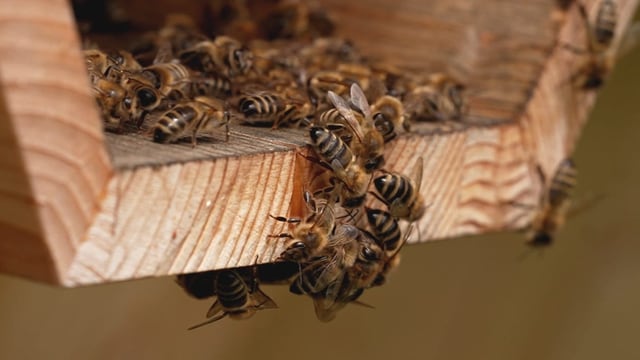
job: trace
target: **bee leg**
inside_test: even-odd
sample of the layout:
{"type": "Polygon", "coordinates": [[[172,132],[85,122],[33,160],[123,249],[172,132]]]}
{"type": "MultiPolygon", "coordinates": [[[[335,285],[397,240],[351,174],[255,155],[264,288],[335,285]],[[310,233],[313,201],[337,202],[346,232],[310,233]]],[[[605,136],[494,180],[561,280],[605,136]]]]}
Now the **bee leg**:
{"type": "Polygon", "coordinates": [[[277,221],[296,224],[302,222],[302,219],[298,218],[288,218],[281,216],[276,216],[269,214],[269,218],[270,217],[277,221]]]}
{"type": "Polygon", "coordinates": [[[196,148],[195,147],[197,144],[196,136],[196,132],[195,130],[192,134],[191,138],[191,142],[192,148],[196,148]]]}
{"type": "Polygon", "coordinates": [[[389,205],[385,199],[384,199],[376,193],[374,192],[369,191],[369,194],[373,195],[373,196],[384,204],[387,205],[389,205]]]}
{"type": "Polygon", "coordinates": [[[295,238],[289,233],[282,233],[278,234],[275,234],[267,235],[267,238],[286,238],[291,239],[295,238]]]}

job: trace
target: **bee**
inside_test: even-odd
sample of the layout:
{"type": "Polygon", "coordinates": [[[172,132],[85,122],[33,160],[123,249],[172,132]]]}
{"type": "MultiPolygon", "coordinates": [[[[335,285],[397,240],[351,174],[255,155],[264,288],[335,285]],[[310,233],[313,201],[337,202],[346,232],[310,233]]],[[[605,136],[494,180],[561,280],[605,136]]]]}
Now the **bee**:
{"type": "Polygon", "coordinates": [[[92,88],[94,95],[103,115],[103,117],[107,124],[116,124],[121,125],[121,122],[126,118],[126,114],[123,103],[127,93],[126,89],[114,82],[104,79],[98,78],[92,88]]]}
{"type": "Polygon", "coordinates": [[[245,74],[252,68],[253,56],[250,50],[243,45],[237,40],[227,36],[218,36],[212,41],[202,41],[183,51],[179,55],[181,61],[193,69],[207,73],[221,73],[228,77],[232,77],[245,74]]]}
{"type": "Polygon", "coordinates": [[[151,112],[162,107],[163,102],[163,98],[148,80],[138,75],[129,75],[123,81],[123,87],[128,91],[123,101],[123,105],[127,115],[121,119],[121,124],[128,121],[135,121],[138,127],[141,127],[146,115],[151,112]]]}
{"type": "Polygon", "coordinates": [[[364,284],[362,279],[371,277],[375,270],[369,267],[380,259],[381,250],[374,240],[368,237],[358,228],[349,224],[340,224],[330,241],[330,245],[325,248],[321,254],[309,260],[299,274],[291,284],[290,291],[295,294],[307,294],[312,298],[317,318],[322,321],[329,321],[333,319],[338,311],[351,302],[365,305],[355,301],[362,293],[365,287],[359,285],[364,284]]]}
{"type": "Polygon", "coordinates": [[[576,86],[585,90],[599,89],[604,83],[605,78],[611,70],[615,58],[610,49],[612,43],[615,36],[615,30],[617,23],[617,8],[616,3],[612,0],[601,0],[594,25],[590,22],[587,10],[583,4],[579,3],[578,7],[580,14],[583,19],[587,33],[586,40],[586,50],[574,48],[568,45],[567,48],[577,53],[583,54],[587,56],[586,60],[579,67],[577,71],[571,76],[570,81],[576,86]]]}
{"type": "Polygon", "coordinates": [[[404,107],[402,103],[398,98],[388,95],[380,96],[371,107],[371,111],[373,114],[373,122],[375,127],[382,135],[385,143],[387,143],[394,139],[397,135],[396,129],[403,127],[405,131],[409,131],[410,127],[408,122],[404,121],[404,107]]]}
{"type": "Polygon", "coordinates": [[[255,93],[244,95],[239,100],[238,106],[239,110],[244,116],[244,121],[250,124],[258,125],[265,124],[271,124],[274,130],[284,124],[291,125],[297,125],[308,122],[306,119],[311,112],[311,106],[307,102],[283,97],[275,92],[267,91],[260,91],[255,93]]]}
{"type": "Polygon", "coordinates": [[[375,238],[379,241],[386,252],[394,252],[401,245],[402,233],[399,225],[397,221],[389,212],[382,210],[369,208],[365,208],[367,220],[375,238]]]}
{"type": "Polygon", "coordinates": [[[174,62],[167,63],[160,63],[148,66],[142,69],[140,76],[148,80],[162,96],[175,100],[187,97],[189,94],[189,85],[191,81],[191,73],[186,67],[181,64],[174,62]]]}
{"type": "MultiPolygon", "coordinates": [[[[533,247],[541,247],[551,245],[555,232],[564,224],[566,217],[571,205],[571,193],[576,184],[577,171],[575,165],[571,159],[565,159],[559,165],[546,191],[541,196],[538,209],[530,227],[527,244],[533,247]]],[[[544,173],[538,168],[539,174],[543,184],[546,183],[544,173]]]]}
{"type": "Polygon", "coordinates": [[[339,194],[341,205],[346,208],[353,208],[358,207],[364,202],[371,177],[362,167],[349,147],[334,133],[328,129],[323,127],[312,126],[309,131],[312,147],[320,159],[321,164],[331,170],[330,188],[325,189],[335,194],[339,194]]]}
{"type": "Polygon", "coordinates": [[[464,85],[446,74],[437,73],[430,76],[427,84],[415,87],[406,94],[404,99],[405,109],[411,119],[419,121],[433,121],[460,120],[465,111],[465,103],[462,94],[464,89],[464,85]]]}
{"type": "Polygon", "coordinates": [[[330,236],[328,244],[315,256],[306,261],[304,266],[297,277],[291,282],[290,291],[295,294],[305,294],[314,295],[323,292],[329,292],[334,289],[327,289],[331,286],[338,286],[347,269],[354,265],[357,258],[360,245],[357,241],[360,235],[360,230],[355,226],[348,224],[341,224],[336,227],[335,233],[330,236]]]}
{"type": "Polygon", "coordinates": [[[251,276],[243,276],[240,269],[236,270],[224,270],[216,272],[214,287],[217,299],[207,313],[208,320],[202,323],[193,326],[188,329],[191,330],[219,320],[227,316],[235,320],[247,319],[251,317],[259,310],[277,308],[277,306],[272,299],[259,289],[257,276],[255,274],[255,269],[251,276]]]}
{"type": "Polygon", "coordinates": [[[349,128],[353,130],[355,137],[349,145],[356,156],[357,160],[368,174],[379,168],[384,164],[384,158],[383,154],[384,146],[384,140],[383,136],[375,127],[369,104],[359,85],[353,84],[350,91],[351,97],[351,101],[360,112],[358,113],[351,110],[350,105],[341,97],[331,91],[328,92],[327,96],[331,102],[349,124],[349,128]]]}
{"type": "Polygon", "coordinates": [[[181,138],[191,136],[192,146],[196,146],[196,138],[199,133],[209,132],[218,127],[226,126],[226,140],[228,140],[229,130],[228,126],[230,117],[229,113],[226,109],[223,101],[215,98],[199,96],[190,101],[181,102],[176,105],[162,114],[152,128],[153,136],[153,141],[161,143],[168,143],[177,141],[181,138]]]}
{"type": "Polygon", "coordinates": [[[206,76],[192,76],[189,83],[189,93],[193,96],[208,96],[222,98],[230,96],[232,89],[232,85],[229,79],[220,74],[209,74],[206,76]]]}
{"type": "Polygon", "coordinates": [[[379,195],[373,194],[388,206],[391,216],[412,221],[416,221],[424,214],[426,207],[422,196],[420,193],[420,189],[423,167],[423,163],[422,158],[419,158],[413,171],[412,176],[408,177],[404,175],[393,173],[387,173],[374,179],[374,185],[379,195]]]}
{"type": "Polygon", "coordinates": [[[348,94],[350,85],[354,82],[345,77],[337,71],[319,71],[310,76],[307,82],[307,86],[309,97],[314,105],[318,106],[318,105],[326,103],[326,97],[329,90],[341,96],[348,94]]]}
{"type": "MultiPolygon", "coordinates": [[[[340,274],[330,284],[320,291],[310,294],[313,300],[317,318],[321,321],[326,322],[333,320],[340,309],[344,308],[347,304],[352,303],[369,306],[365,304],[357,301],[365,289],[371,286],[375,281],[378,273],[381,271],[383,264],[381,260],[383,256],[383,252],[374,239],[367,233],[358,229],[358,235],[355,243],[359,246],[353,247],[357,252],[355,257],[351,266],[344,266],[335,270],[340,274]]],[[[327,271],[326,266],[321,269],[327,271]]]]}
{"type": "Polygon", "coordinates": [[[279,257],[280,260],[302,263],[315,256],[325,248],[329,242],[329,236],[334,231],[335,221],[334,206],[335,202],[335,198],[324,199],[320,198],[316,200],[310,192],[305,191],[303,195],[305,204],[310,211],[310,214],[304,221],[299,218],[289,218],[269,215],[275,220],[292,224],[296,224],[292,233],[284,233],[268,236],[274,238],[286,238],[290,240],[287,243],[286,248],[279,257]]]}
{"type": "Polygon", "coordinates": [[[308,5],[301,1],[280,1],[277,5],[264,19],[261,23],[261,28],[264,29],[266,39],[271,40],[279,38],[295,38],[300,36],[308,30],[309,24],[309,9],[308,5]]]}

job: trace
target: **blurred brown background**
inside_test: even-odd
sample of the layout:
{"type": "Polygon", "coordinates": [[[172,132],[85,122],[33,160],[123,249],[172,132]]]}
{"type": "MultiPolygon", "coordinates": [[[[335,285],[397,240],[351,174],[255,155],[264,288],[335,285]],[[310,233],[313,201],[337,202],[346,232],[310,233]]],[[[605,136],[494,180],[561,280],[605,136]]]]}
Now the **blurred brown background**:
{"type": "Polygon", "coordinates": [[[283,287],[264,287],[282,309],[261,312],[248,321],[225,320],[191,332],[185,328],[202,320],[211,302],[191,299],[168,278],[156,279],[69,290],[59,289],[0,275],[0,358],[170,359],[175,358],[216,359],[337,358],[383,359],[395,356],[404,359],[623,359],[640,358],[637,338],[640,327],[640,173],[640,107],[640,49],[621,60],[600,97],[577,150],[576,159],[580,172],[577,198],[587,198],[592,194],[605,194],[604,200],[574,216],[558,237],[556,245],[539,255],[531,254],[520,261],[524,248],[520,234],[505,234],[452,240],[412,246],[403,252],[403,264],[386,286],[368,291],[362,299],[376,306],[375,310],[354,306],[346,307],[331,324],[318,323],[309,299],[292,295],[283,287]]]}

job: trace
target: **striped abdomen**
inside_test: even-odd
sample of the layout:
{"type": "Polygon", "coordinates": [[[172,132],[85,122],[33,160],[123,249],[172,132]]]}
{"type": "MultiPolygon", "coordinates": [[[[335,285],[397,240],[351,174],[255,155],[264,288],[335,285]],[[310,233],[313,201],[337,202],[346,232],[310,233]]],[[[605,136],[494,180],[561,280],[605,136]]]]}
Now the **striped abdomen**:
{"type": "Polygon", "coordinates": [[[251,95],[242,97],[239,102],[239,110],[244,114],[246,123],[272,123],[276,121],[278,114],[284,107],[280,98],[273,94],[264,94],[260,95],[251,95]]]}
{"type": "Polygon", "coordinates": [[[398,174],[386,174],[381,176],[380,176],[374,180],[374,184],[378,192],[388,204],[394,203],[409,204],[413,201],[415,201],[415,191],[410,179],[398,174]]]}
{"type": "Polygon", "coordinates": [[[548,197],[549,204],[553,207],[560,205],[569,199],[572,190],[576,185],[577,170],[574,163],[571,159],[565,159],[558,167],[554,176],[551,180],[548,197]]]}
{"type": "Polygon", "coordinates": [[[611,0],[603,0],[599,7],[596,19],[594,31],[594,36],[597,43],[604,46],[610,45],[615,35],[615,31],[617,22],[617,8],[615,2],[611,0]]]}
{"type": "Polygon", "coordinates": [[[312,127],[310,130],[310,136],[312,143],[312,145],[319,156],[335,170],[337,169],[334,166],[335,162],[345,170],[354,160],[354,156],[351,150],[339,137],[327,129],[320,127],[312,127]]]}
{"type": "Polygon", "coordinates": [[[218,301],[226,313],[238,313],[247,312],[249,307],[251,306],[250,300],[251,290],[239,274],[235,271],[220,271],[217,276],[215,283],[216,293],[218,297],[218,301]]]}
{"type": "Polygon", "coordinates": [[[208,96],[220,98],[223,98],[231,94],[231,84],[228,78],[218,74],[214,76],[200,77],[193,79],[190,84],[190,92],[192,96],[208,96]]]}
{"type": "Polygon", "coordinates": [[[366,208],[367,219],[376,239],[382,244],[385,251],[395,251],[401,242],[402,234],[397,221],[393,218],[391,214],[386,211],[382,210],[366,208]]]}
{"type": "Polygon", "coordinates": [[[178,105],[163,114],[154,126],[153,133],[153,139],[155,142],[164,143],[172,142],[183,136],[188,129],[191,129],[198,117],[198,113],[192,106],[184,105],[178,105]]]}

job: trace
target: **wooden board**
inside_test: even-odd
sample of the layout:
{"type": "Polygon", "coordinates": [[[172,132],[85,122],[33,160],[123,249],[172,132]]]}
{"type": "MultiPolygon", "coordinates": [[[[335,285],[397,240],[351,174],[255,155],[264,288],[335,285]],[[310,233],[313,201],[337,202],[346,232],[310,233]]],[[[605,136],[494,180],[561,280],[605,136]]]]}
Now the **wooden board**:
{"type": "MultiPolygon", "coordinates": [[[[16,128],[14,154],[23,158],[12,177],[31,181],[22,191],[27,205],[21,217],[4,204],[0,216],[0,232],[21,242],[0,240],[2,271],[71,286],[248,265],[259,255],[259,263],[273,260],[282,249],[282,241],[266,239],[268,234],[281,233],[283,226],[269,218],[268,214],[289,215],[298,212],[308,164],[297,155],[306,141],[304,130],[273,130],[233,126],[229,143],[218,136],[193,148],[189,144],[157,145],[140,135],[127,137],[107,133],[105,147],[98,118],[90,96],[67,3],[56,1],[44,10],[3,0],[4,5],[13,5],[0,24],[15,32],[27,26],[46,31],[52,25],[64,40],[27,57],[37,62],[51,51],[58,55],[41,64],[42,74],[55,74],[70,91],[50,91],[56,87],[30,83],[23,96],[41,101],[36,107],[18,98],[23,70],[12,57],[0,59],[0,65],[10,124],[16,128]],[[74,158],[66,167],[46,157],[35,166],[29,148],[48,147],[46,154],[74,158]],[[56,176],[64,191],[35,181],[42,172],[42,180],[56,176]],[[43,126],[57,120],[70,131],[47,130],[43,126]],[[57,22],[36,21],[37,15],[54,17],[57,22]],[[38,249],[31,250],[19,246],[30,242],[38,249]],[[33,267],[33,259],[47,259],[33,267]],[[30,260],[10,262],[20,256],[30,260]],[[15,227],[24,231],[13,237],[15,227]],[[83,174],[73,173],[82,166],[83,174]]],[[[385,152],[389,169],[408,174],[420,156],[425,160],[421,190],[430,205],[411,242],[424,241],[519,228],[527,225],[532,211],[507,204],[511,201],[535,205],[542,189],[535,166],[550,174],[560,161],[571,154],[595,96],[572,88],[565,82],[583,58],[557,46],[559,42],[584,44],[584,27],[574,7],[566,15],[554,8],[553,1],[512,2],[496,1],[341,1],[323,0],[339,24],[338,32],[353,40],[365,53],[388,58],[412,68],[431,71],[448,70],[463,78],[468,85],[470,113],[466,123],[425,124],[389,144],[385,152]]],[[[618,1],[620,12],[619,30],[626,28],[638,1],[618,1]]],[[[0,37],[0,46],[11,48],[11,39],[0,37]]],[[[46,35],[34,31],[34,45],[46,35]]],[[[3,193],[8,200],[15,190],[10,188],[3,193]]],[[[3,173],[0,184],[10,182],[3,173]]],[[[593,14],[595,1],[587,3],[593,14]]]]}

